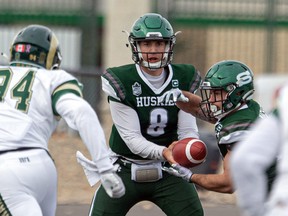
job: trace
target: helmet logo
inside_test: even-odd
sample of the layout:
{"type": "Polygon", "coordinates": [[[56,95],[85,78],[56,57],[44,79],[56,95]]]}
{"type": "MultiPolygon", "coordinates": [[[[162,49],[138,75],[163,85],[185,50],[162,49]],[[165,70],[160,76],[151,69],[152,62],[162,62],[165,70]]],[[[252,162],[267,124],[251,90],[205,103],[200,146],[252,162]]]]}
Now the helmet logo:
{"type": "Polygon", "coordinates": [[[204,87],[202,88],[207,87],[211,87],[211,83],[206,81],[203,81],[201,85],[201,87],[204,87]]]}
{"type": "Polygon", "coordinates": [[[159,32],[149,32],[146,34],[146,38],[163,38],[162,34],[159,32]]]}
{"type": "Polygon", "coordinates": [[[46,59],[46,53],[45,52],[41,52],[39,56],[39,62],[40,64],[44,64],[46,59]]]}
{"type": "Polygon", "coordinates": [[[16,54],[15,52],[15,60],[18,60],[16,61],[20,60],[21,55],[20,54],[18,51],[16,54]]]}
{"type": "Polygon", "coordinates": [[[252,82],[253,79],[251,73],[248,71],[244,71],[246,72],[242,72],[238,74],[236,78],[237,80],[236,85],[237,83],[238,87],[240,87],[247,84],[252,82]]]}
{"type": "Polygon", "coordinates": [[[29,53],[31,48],[31,45],[29,44],[26,45],[22,44],[17,44],[15,47],[15,51],[18,52],[24,52],[29,53]]]}
{"type": "Polygon", "coordinates": [[[29,56],[29,60],[32,61],[36,61],[37,59],[36,55],[30,54],[29,56]]]}

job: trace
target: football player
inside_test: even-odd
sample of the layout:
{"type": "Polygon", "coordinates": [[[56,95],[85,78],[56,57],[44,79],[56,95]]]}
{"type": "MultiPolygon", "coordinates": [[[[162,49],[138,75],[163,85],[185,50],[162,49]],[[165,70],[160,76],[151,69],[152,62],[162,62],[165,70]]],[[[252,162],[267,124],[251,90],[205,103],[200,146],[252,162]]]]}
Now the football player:
{"type": "Polygon", "coordinates": [[[231,171],[233,179],[237,188],[238,207],[248,216],[286,216],[288,212],[288,189],[287,185],[288,163],[288,133],[287,117],[288,91],[288,85],[281,87],[276,94],[276,107],[267,118],[258,120],[248,137],[239,144],[231,156],[231,171]],[[277,166],[277,176],[275,180],[275,183],[272,188],[271,194],[269,194],[269,189],[266,185],[266,169],[273,164],[275,159],[278,159],[277,166]]]}
{"type": "MultiPolygon", "coordinates": [[[[183,92],[178,89],[171,90],[164,94],[161,100],[166,101],[172,100],[176,102],[178,107],[202,119],[215,124],[215,133],[217,140],[218,147],[223,157],[223,172],[215,174],[197,174],[188,169],[183,167],[176,163],[171,166],[175,168],[165,169],[170,173],[179,176],[208,190],[224,193],[234,193],[234,189],[230,175],[229,159],[234,146],[248,134],[250,128],[258,118],[263,118],[265,114],[258,103],[252,99],[254,91],[253,77],[253,73],[248,66],[241,62],[233,60],[224,60],[216,63],[209,69],[200,87],[202,101],[199,104],[199,96],[188,92],[183,92]],[[188,98],[189,102],[186,102],[188,98]]],[[[272,167],[270,172],[272,180],[274,173],[272,167]]]]}
{"type": "Polygon", "coordinates": [[[107,196],[102,187],[96,192],[91,209],[90,215],[108,215],[123,216],[137,203],[144,200],[148,200],[160,207],[165,214],[172,216],[203,216],[203,209],[194,185],[161,170],[161,163],[167,161],[174,164],[171,150],[166,147],[175,140],[191,137],[199,138],[195,117],[180,110],[172,100],[166,103],[160,103],[159,98],[169,89],[178,87],[187,91],[195,92],[201,81],[200,75],[193,65],[183,64],[172,64],[173,49],[176,39],[176,34],[168,21],[159,14],[147,13],[136,20],[132,27],[128,38],[132,52],[132,58],[135,63],[107,69],[102,78],[103,90],[107,93],[113,122],[112,130],[110,138],[110,147],[117,156],[121,167],[120,175],[126,187],[126,192],[124,196],[116,200],[107,196]]]}
{"type": "Polygon", "coordinates": [[[57,174],[55,165],[49,153],[48,146],[48,141],[61,117],[74,129],[79,131],[81,137],[90,153],[104,188],[113,197],[120,197],[125,193],[125,187],[117,174],[109,157],[110,153],[105,142],[105,137],[96,114],[92,108],[82,97],[81,86],[77,79],[63,70],[58,69],[62,60],[58,41],[54,33],[48,27],[37,25],[30,25],[19,32],[15,37],[12,44],[10,62],[9,66],[0,66],[0,196],[0,215],[12,216],[55,216],[57,201],[57,174]]]}

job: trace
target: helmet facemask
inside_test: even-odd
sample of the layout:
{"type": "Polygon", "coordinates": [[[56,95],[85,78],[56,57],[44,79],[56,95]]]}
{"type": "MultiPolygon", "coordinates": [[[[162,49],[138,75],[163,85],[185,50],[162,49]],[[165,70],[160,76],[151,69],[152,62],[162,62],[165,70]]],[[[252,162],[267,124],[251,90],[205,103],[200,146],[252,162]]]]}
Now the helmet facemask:
{"type": "Polygon", "coordinates": [[[238,87],[233,84],[229,84],[228,86],[221,88],[220,86],[219,88],[215,87],[205,87],[205,83],[210,83],[208,82],[203,82],[203,83],[200,87],[200,91],[202,99],[201,104],[200,102],[200,107],[204,115],[209,118],[215,118],[220,119],[225,116],[237,109],[243,104],[247,101],[252,99],[254,91],[254,89],[249,91],[245,91],[245,90],[238,87]],[[211,100],[211,95],[214,94],[214,100],[211,100]],[[215,96],[216,95],[220,95],[217,100],[215,96]],[[218,102],[218,106],[214,105],[218,102]]]}
{"type": "Polygon", "coordinates": [[[201,109],[206,118],[219,118],[223,116],[226,112],[228,107],[228,111],[233,105],[229,102],[228,95],[230,94],[228,93],[222,88],[212,88],[208,86],[209,82],[204,83],[205,86],[202,85],[200,88],[200,92],[202,99],[200,106],[201,109]]]}
{"type": "MultiPolygon", "coordinates": [[[[164,52],[142,52],[139,43],[142,41],[146,41],[144,40],[132,40],[135,42],[131,43],[130,41],[133,56],[132,57],[133,61],[141,66],[148,68],[151,70],[156,70],[160,68],[166,67],[169,63],[170,64],[173,58],[173,48],[174,44],[169,41],[171,40],[164,39],[160,41],[165,41],[165,48],[164,52]],[[161,54],[160,61],[152,63],[144,59],[149,59],[152,55],[158,55],[161,54]]],[[[153,38],[148,40],[153,41],[153,38]]],[[[160,39],[155,39],[155,41],[159,40],[160,39]]]]}

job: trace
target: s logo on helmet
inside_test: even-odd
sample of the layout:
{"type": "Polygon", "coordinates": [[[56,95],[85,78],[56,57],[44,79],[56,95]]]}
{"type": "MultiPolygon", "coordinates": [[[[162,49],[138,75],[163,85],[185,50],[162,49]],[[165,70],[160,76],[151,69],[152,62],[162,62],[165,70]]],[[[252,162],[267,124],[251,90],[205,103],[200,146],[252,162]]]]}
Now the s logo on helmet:
{"type": "Polygon", "coordinates": [[[247,84],[252,82],[253,80],[251,73],[248,71],[244,71],[246,72],[242,72],[238,74],[236,78],[237,80],[237,82],[236,82],[238,86],[239,87],[240,87],[247,84]]]}

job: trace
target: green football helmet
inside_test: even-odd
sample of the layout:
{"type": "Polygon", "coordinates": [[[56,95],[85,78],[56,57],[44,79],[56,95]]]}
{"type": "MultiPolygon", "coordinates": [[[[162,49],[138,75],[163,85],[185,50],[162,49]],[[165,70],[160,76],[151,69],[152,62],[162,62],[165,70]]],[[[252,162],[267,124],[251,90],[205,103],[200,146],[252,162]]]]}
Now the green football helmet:
{"type": "Polygon", "coordinates": [[[230,60],[224,60],[226,61],[221,61],[213,65],[208,71],[203,81],[200,86],[200,92],[202,97],[201,108],[206,117],[213,118],[221,118],[225,116],[229,113],[238,108],[243,104],[252,99],[254,91],[253,77],[253,73],[249,67],[243,63],[238,61],[230,60]],[[216,100],[214,96],[210,97],[212,92],[216,93],[218,90],[218,95],[226,95],[225,99],[222,96],[220,100],[216,100]],[[219,107],[214,104],[216,102],[221,102],[223,106],[219,107]],[[222,94],[224,90],[226,92],[223,94],[222,94]],[[212,101],[213,97],[215,99],[212,101]]]}
{"type": "Polygon", "coordinates": [[[160,15],[155,13],[147,13],[142,16],[136,20],[132,27],[131,31],[129,35],[128,40],[130,44],[132,52],[132,59],[135,63],[153,70],[153,69],[157,69],[162,68],[168,65],[172,61],[173,55],[173,48],[176,41],[176,37],[173,31],[172,27],[168,21],[160,15]],[[158,40],[165,41],[166,45],[165,52],[161,52],[162,56],[161,61],[154,63],[149,63],[143,59],[143,55],[148,55],[149,53],[142,53],[139,47],[139,42],[146,40],[158,40]]]}
{"type": "Polygon", "coordinates": [[[44,26],[38,25],[30,25],[19,32],[15,37],[12,43],[10,50],[10,65],[19,66],[27,66],[42,67],[48,69],[56,69],[60,67],[62,57],[60,52],[59,43],[54,33],[48,28],[44,26]]]}

